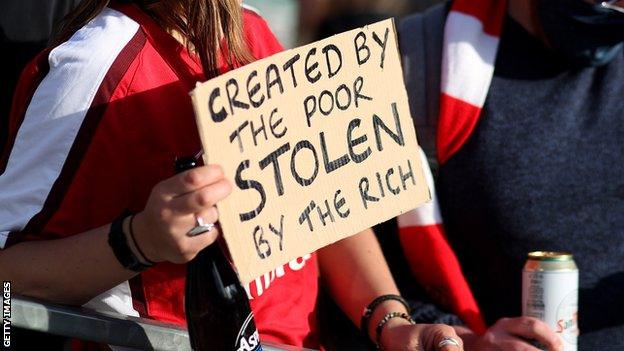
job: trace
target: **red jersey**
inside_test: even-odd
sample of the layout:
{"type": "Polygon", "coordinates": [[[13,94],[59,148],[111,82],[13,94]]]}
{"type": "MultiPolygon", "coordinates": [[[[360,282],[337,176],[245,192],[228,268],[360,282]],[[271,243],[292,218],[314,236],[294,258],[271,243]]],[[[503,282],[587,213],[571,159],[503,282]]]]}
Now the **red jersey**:
{"type": "MultiPolygon", "coordinates": [[[[40,240],[60,238],[83,232],[109,223],[126,209],[136,213],[142,210],[154,185],[174,175],[173,162],[176,157],[195,154],[201,147],[189,92],[203,76],[198,57],[193,55],[135,6],[118,4],[105,9],[64,43],[39,55],[25,70],[16,91],[11,117],[10,140],[0,167],[0,248],[25,240],[40,240]]],[[[246,287],[262,340],[317,348],[315,315],[318,277],[315,254],[295,260],[257,279],[246,287]]],[[[185,325],[184,304],[185,265],[161,263],[94,299],[85,306],[185,325]]],[[[244,13],[244,32],[252,54],[259,59],[283,50],[262,18],[247,9],[244,13]]]]}

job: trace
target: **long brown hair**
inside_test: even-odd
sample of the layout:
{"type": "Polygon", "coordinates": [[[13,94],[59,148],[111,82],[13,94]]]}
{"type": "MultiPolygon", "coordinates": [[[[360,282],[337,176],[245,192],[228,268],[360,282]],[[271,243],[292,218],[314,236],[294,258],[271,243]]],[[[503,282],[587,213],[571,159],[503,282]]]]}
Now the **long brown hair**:
{"type": "MultiPolygon", "coordinates": [[[[219,55],[223,55],[225,61],[231,68],[253,61],[243,34],[242,12],[239,0],[128,0],[125,2],[134,2],[166,30],[180,33],[187,41],[187,46],[195,51],[199,55],[206,79],[219,75],[218,62],[219,55]]],[[[58,34],[51,45],[57,45],[67,40],[75,32],[96,16],[108,5],[110,0],[83,0],[76,8],[64,18],[59,27],[58,34]]]]}

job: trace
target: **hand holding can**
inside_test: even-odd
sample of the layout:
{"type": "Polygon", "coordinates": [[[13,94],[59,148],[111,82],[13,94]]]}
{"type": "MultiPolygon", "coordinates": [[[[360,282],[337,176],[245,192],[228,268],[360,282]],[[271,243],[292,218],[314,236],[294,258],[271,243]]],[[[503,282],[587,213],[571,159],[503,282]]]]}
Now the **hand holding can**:
{"type": "Polygon", "coordinates": [[[548,324],[561,338],[564,344],[564,351],[576,351],[578,334],[578,285],[579,279],[578,270],[571,253],[536,251],[528,254],[528,259],[523,269],[522,282],[522,315],[537,318],[548,324]]]}

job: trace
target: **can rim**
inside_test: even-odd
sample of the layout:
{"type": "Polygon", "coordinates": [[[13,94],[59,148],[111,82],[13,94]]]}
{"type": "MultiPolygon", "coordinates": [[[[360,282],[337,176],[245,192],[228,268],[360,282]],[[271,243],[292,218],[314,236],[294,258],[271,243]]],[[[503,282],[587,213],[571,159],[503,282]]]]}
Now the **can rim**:
{"type": "Polygon", "coordinates": [[[572,254],[568,252],[543,251],[542,251],[536,251],[528,253],[529,259],[543,261],[567,261],[572,260],[572,254]]]}

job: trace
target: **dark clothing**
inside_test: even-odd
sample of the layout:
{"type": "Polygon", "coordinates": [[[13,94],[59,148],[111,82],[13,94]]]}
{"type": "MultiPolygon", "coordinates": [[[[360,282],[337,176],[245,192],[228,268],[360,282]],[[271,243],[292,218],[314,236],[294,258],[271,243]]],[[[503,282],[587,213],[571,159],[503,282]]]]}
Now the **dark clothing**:
{"type": "Polygon", "coordinates": [[[47,43],[57,24],[63,17],[79,4],[81,0],[2,0],[0,3],[0,27],[8,40],[14,42],[47,43]]]}
{"type": "Polygon", "coordinates": [[[624,95],[624,55],[620,52],[612,62],[603,67],[581,68],[565,67],[560,58],[511,19],[506,19],[491,87],[477,127],[463,148],[441,167],[437,186],[443,216],[449,237],[488,324],[506,316],[518,316],[521,312],[521,270],[528,252],[538,250],[571,251],[580,270],[579,350],[624,350],[624,95]]]}

